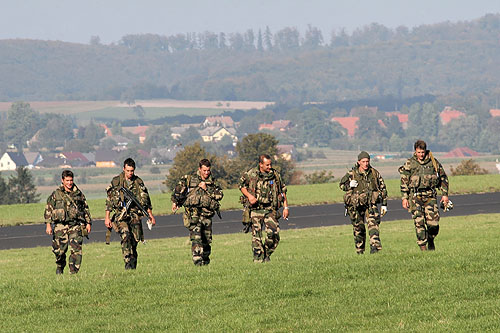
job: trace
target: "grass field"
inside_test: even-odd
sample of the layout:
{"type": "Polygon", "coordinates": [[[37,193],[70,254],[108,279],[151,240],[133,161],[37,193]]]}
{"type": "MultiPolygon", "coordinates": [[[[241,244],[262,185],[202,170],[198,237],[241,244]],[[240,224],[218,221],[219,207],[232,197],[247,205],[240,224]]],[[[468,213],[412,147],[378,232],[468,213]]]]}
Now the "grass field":
{"type": "Polygon", "coordinates": [[[41,332],[92,331],[128,332],[133,331],[192,332],[196,331],[215,332],[366,331],[476,332],[500,330],[500,265],[498,260],[500,229],[500,214],[442,219],[435,252],[419,252],[411,220],[381,223],[382,252],[375,255],[355,255],[351,226],[344,226],[282,231],[280,244],[270,263],[253,264],[249,234],[216,235],[213,245],[212,263],[205,267],[195,267],[190,260],[190,245],[186,238],[152,240],[139,247],[139,263],[137,271],[124,271],[118,242],[107,246],[102,243],[85,244],[82,268],[77,276],[56,276],[54,258],[49,246],[36,248],[0,251],[0,303],[0,332],[37,331],[41,332]]]}
{"type": "MultiPolygon", "coordinates": [[[[343,198],[343,192],[339,189],[338,182],[333,183],[310,185],[296,185],[288,186],[288,194],[289,204],[293,206],[300,205],[335,203],[342,202],[343,198]]],[[[44,197],[40,203],[19,205],[0,205],[0,226],[13,225],[31,223],[43,223],[43,212],[46,198],[44,197]]],[[[500,175],[496,174],[489,174],[478,176],[460,176],[450,177],[451,188],[450,194],[459,194],[493,192],[500,191],[500,175]]],[[[170,197],[170,193],[157,193],[151,195],[154,215],[163,215],[170,214],[171,204],[170,197]]],[[[241,207],[239,200],[240,193],[238,189],[226,189],[224,192],[224,197],[221,203],[222,210],[235,209],[240,209],[241,207]]],[[[105,203],[105,198],[88,200],[89,205],[92,217],[95,219],[104,217],[105,203]]],[[[400,198],[399,179],[388,179],[386,182],[388,189],[389,198],[400,198]]],[[[149,186],[147,180],[145,185],[149,186]]],[[[102,189],[104,194],[104,185],[102,189]]]]}

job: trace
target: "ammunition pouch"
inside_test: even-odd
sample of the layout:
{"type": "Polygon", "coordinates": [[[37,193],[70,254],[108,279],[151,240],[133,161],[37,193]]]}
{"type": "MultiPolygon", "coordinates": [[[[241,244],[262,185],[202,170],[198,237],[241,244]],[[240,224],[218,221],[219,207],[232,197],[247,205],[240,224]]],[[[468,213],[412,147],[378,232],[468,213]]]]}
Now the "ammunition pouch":
{"type": "Polygon", "coordinates": [[[53,210],[52,211],[51,216],[51,220],[56,223],[61,223],[66,221],[66,210],[62,208],[57,208],[53,210]]]}
{"type": "Polygon", "coordinates": [[[187,212],[184,212],[182,216],[183,222],[183,226],[187,228],[189,228],[190,224],[190,217],[187,212]]]}

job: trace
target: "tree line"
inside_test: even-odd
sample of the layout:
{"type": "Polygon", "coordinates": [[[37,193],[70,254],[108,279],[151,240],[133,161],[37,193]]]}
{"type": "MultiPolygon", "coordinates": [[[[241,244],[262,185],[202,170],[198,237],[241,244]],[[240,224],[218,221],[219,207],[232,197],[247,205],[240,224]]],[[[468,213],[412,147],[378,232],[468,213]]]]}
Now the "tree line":
{"type": "Polygon", "coordinates": [[[399,99],[429,94],[443,96],[477,93],[498,94],[492,90],[500,84],[500,45],[497,40],[500,30],[500,15],[489,14],[476,20],[424,25],[411,29],[404,27],[390,29],[379,24],[371,24],[349,33],[341,29],[335,31],[328,37],[318,28],[311,26],[303,33],[290,26],[274,32],[267,28],[237,33],[208,32],[179,34],[171,36],[148,34],[124,36],[118,44],[102,45],[96,37],[89,45],[50,41],[28,40],[0,40],[1,75],[0,100],[120,100],[162,98],[207,100],[268,100],[283,103],[354,100],[377,97],[393,96],[399,99]]]}

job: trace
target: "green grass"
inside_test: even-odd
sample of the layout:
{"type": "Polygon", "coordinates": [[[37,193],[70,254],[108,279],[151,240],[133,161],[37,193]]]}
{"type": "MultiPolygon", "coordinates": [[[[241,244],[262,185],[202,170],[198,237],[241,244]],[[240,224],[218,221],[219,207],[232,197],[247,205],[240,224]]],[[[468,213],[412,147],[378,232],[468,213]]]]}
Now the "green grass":
{"type": "MultiPolygon", "coordinates": [[[[296,185],[288,186],[288,197],[290,205],[299,205],[320,204],[342,202],[343,198],[343,193],[339,188],[338,183],[329,183],[327,184],[305,185],[296,185]]],[[[0,225],[4,226],[9,225],[32,223],[39,223],[43,222],[43,214],[46,198],[43,198],[41,203],[20,205],[0,205],[0,225]]],[[[450,177],[451,187],[449,192],[453,194],[479,193],[500,191],[500,175],[496,174],[490,174],[478,176],[460,176],[450,177]]],[[[170,197],[170,193],[164,193],[160,194],[151,194],[154,215],[163,215],[170,214],[171,206],[170,197]]],[[[240,209],[241,205],[239,202],[240,193],[238,189],[225,189],[221,207],[222,210],[235,209],[240,209]]],[[[104,217],[105,203],[105,198],[88,200],[89,205],[92,217],[95,219],[104,217]]],[[[386,182],[388,189],[389,198],[400,198],[399,179],[388,179],[386,182]]]]}
{"type": "Polygon", "coordinates": [[[351,226],[345,226],[281,231],[281,242],[270,263],[253,264],[249,234],[215,235],[212,262],[208,267],[195,267],[190,260],[190,245],[186,238],[150,240],[146,246],[139,245],[139,263],[137,271],[124,271],[118,242],[107,246],[102,243],[85,244],[82,268],[77,276],[57,276],[48,238],[46,247],[0,251],[0,303],[0,332],[29,331],[114,331],[232,332],[349,331],[412,331],[467,332],[498,331],[500,327],[500,265],[498,260],[500,229],[500,214],[441,219],[441,230],[436,242],[437,251],[419,252],[411,220],[381,223],[382,252],[375,255],[355,255],[351,226]]]}

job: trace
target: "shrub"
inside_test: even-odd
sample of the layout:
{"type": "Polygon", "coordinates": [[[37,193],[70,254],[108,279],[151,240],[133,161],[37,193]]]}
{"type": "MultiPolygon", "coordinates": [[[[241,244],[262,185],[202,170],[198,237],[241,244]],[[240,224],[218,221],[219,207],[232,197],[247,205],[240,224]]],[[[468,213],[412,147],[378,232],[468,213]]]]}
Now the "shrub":
{"type": "Polygon", "coordinates": [[[466,160],[462,160],[460,164],[458,165],[456,169],[452,166],[450,167],[451,173],[453,176],[462,175],[477,175],[488,174],[488,171],[486,169],[479,167],[481,166],[472,159],[468,159],[466,160]]]}
{"type": "Polygon", "coordinates": [[[308,184],[315,184],[328,183],[333,181],[334,177],[333,172],[331,171],[322,170],[320,171],[315,171],[314,173],[306,175],[305,178],[308,184]]]}

